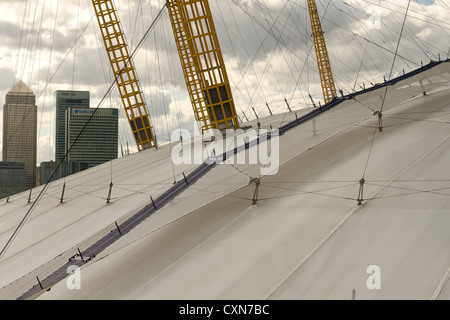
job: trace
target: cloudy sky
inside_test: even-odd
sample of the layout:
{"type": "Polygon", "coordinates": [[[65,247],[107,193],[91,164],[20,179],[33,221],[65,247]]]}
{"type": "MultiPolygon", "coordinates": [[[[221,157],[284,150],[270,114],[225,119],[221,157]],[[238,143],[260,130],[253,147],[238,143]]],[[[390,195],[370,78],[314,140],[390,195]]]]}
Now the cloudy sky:
{"type": "MultiPolygon", "coordinates": [[[[0,0],[0,35],[0,126],[3,126],[3,106],[6,93],[21,78],[38,97],[38,163],[54,159],[55,102],[54,94],[56,90],[85,90],[91,92],[91,107],[96,107],[113,81],[95,18],[91,0],[0,0]]],[[[274,113],[287,111],[286,99],[292,108],[311,107],[309,93],[318,102],[322,97],[305,0],[210,0],[211,7],[233,90],[237,110],[240,117],[254,118],[253,107],[260,116],[268,115],[267,102],[274,113]]],[[[408,2],[407,0],[317,0],[337,87],[347,93],[381,81],[389,76],[408,2]]],[[[153,124],[160,140],[166,139],[175,128],[182,127],[194,130],[193,116],[167,12],[165,12],[137,54],[135,64],[143,88],[153,124]]],[[[450,46],[450,4],[445,0],[416,0],[411,2],[395,65],[393,76],[412,70],[429,61],[448,58],[450,46]]],[[[165,0],[123,0],[116,3],[129,46],[133,50],[164,5],[165,0]]],[[[121,144],[134,143],[122,111],[119,131],[121,144]]],[[[122,108],[116,89],[101,107],[122,108]]]]}

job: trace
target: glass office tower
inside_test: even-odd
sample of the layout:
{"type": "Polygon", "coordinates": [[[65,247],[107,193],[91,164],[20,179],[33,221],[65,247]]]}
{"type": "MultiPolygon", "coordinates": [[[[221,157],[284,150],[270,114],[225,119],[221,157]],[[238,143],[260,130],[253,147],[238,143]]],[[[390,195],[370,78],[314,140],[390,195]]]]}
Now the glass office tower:
{"type": "Polygon", "coordinates": [[[84,108],[90,108],[90,93],[87,91],[65,91],[59,90],[55,92],[56,98],[56,119],[55,150],[55,161],[59,162],[64,160],[65,152],[66,148],[65,143],[65,122],[66,112],[69,107],[84,108]]]}
{"type": "MultiPolygon", "coordinates": [[[[69,165],[69,171],[73,163],[81,163],[90,168],[117,158],[118,156],[118,110],[110,108],[101,108],[96,111],[92,108],[80,108],[70,107],[66,110],[65,119],[65,152],[69,154],[66,160],[69,165]],[[89,124],[86,123],[90,120],[89,124]]],[[[67,173],[72,175],[73,172],[67,173]]]]}

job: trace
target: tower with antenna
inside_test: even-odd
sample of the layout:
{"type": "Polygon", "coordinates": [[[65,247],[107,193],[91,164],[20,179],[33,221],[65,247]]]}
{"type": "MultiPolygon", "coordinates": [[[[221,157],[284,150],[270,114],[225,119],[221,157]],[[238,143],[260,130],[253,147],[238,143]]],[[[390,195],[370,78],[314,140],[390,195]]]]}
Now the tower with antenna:
{"type": "Polygon", "coordinates": [[[328,52],[325,41],[324,34],[318,12],[317,6],[315,0],[307,0],[310,19],[317,61],[323,94],[325,103],[329,103],[335,98],[337,97],[337,93],[328,52]]]}
{"type": "Polygon", "coordinates": [[[156,141],[150,121],[144,97],[128,47],[118,15],[113,0],[92,0],[104,43],[121,98],[133,135],[139,151],[158,146],[156,141]]]}
{"type": "Polygon", "coordinates": [[[188,90],[196,119],[202,132],[212,129],[222,130],[239,128],[239,123],[235,108],[234,101],[222,53],[208,0],[168,0],[167,5],[174,35],[188,90]]]}

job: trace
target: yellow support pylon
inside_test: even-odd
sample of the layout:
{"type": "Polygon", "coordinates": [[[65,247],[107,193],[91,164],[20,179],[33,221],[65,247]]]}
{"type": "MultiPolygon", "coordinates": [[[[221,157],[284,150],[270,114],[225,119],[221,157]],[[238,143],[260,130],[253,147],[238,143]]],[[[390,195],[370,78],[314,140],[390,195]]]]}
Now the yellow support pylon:
{"type": "Polygon", "coordinates": [[[315,0],[307,0],[311,23],[312,33],[314,41],[315,48],[317,60],[320,76],[323,94],[325,103],[329,103],[335,98],[337,97],[337,93],[335,84],[332,72],[331,65],[325,41],[324,37],[324,33],[321,24],[315,0]]]}
{"type": "Polygon", "coordinates": [[[138,80],[133,62],[130,58],[128,47],[122,29],[118,16],[117,11],[112,0],[92,0],[95,11],[111,66],[114,74],[125,111],[136,143],[139,151],[158,146],[151,126],[144,99],[142,90],[138,80]]]}
{"type": "Polygon", "coordinates": [[[212,129],[222,130],[239,128],[239,124],[229,81],[208,0],[167,0],[167,5],[175,39],[186,83],[197,122],[200,124],[202,132],[212,129]]]}

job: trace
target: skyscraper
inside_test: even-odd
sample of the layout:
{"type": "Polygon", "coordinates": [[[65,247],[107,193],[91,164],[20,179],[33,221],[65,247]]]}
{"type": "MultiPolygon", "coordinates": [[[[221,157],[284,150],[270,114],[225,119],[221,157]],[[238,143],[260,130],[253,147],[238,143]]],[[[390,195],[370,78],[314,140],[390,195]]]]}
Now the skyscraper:
{"type": "Polygon", "coordinates": [[[65,91],[59,90],[55,92],[56,96],[56,124],[55,147],[55,161],[58,162],[63,161],[64,159],[66,149],[65,144],[65,113],[69,107],[75,107],[79,109],[84,108],[89,108],[90,104],[90,93],[87,91],[65,91]]]}
{"type": "Polygon", "coordinates": [[[37,111],[36,98],[33,92],[20,80],[6,95],[3,116],[3,161],[8,162],[21,162],[25,163],[26,180],[26,189],[35,187],[36,183],[37,134],[37,111]]]}
{"type": "Polygon", "coordinates": [[[60,179],[62,176],[62,171],[60,167],[59,169],[59,162],[51,161],[47,162],[41,162],[40,168],[41,168],[40,176],[41,184],[46,184],[49,182],[60,179]]]}
{"type": "Polygon", "coordinates": [[[18,162],[0,162],[0,199],[22,192],[26,190],[26,177],[25,164],[18,162]]]}
{"type": "MultiPolygon", "coordinates": [[[[118,155],[118,109],[101,108],[96,111],[92,108],[80,108],[70,107],[66,110],[65,129],[65,151],[68,155],[66,161],[72,169],[74,163],[86,164],[88,168],[116,159],[118,155]],[[90,120],[89,124],[86,123],[90,120]]],[[[75,172],[71,170],[70,174],[75,172]]]]}

